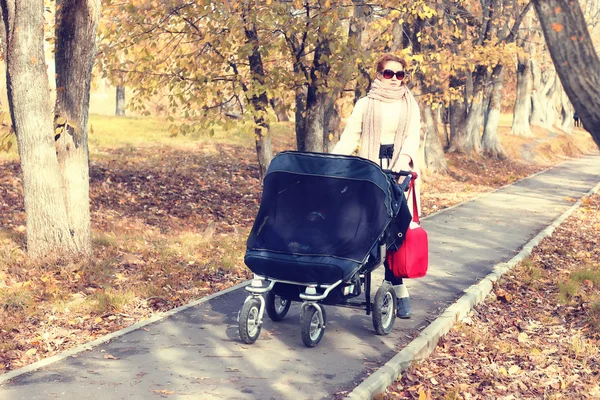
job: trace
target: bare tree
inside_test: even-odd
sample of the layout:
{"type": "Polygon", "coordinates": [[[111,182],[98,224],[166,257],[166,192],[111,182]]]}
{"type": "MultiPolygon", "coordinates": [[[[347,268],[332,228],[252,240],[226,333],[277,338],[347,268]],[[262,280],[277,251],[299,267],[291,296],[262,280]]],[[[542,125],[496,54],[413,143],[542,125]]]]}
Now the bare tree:
{"type": "Polygon", "coordinates": [[[125,87],[121,85],[117,85],[116,90],[116,102],[115,115],[118,116],[124,116],[126,115],[125,110],[125,87]]]}

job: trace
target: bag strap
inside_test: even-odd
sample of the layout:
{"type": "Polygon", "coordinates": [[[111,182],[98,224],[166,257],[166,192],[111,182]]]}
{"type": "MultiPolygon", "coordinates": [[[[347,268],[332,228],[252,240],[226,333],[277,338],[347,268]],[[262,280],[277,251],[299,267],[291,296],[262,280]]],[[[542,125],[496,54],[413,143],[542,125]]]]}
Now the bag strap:
{"type": "Polygon", "coordinates": [[[412,220],[417,223],[420,223],[418,213],[416,194],[414,188],[414,180],[416,179],[417,175],[417,174],[413,172],[412,174],[413,178],[410,180],[408,194],[409,198],[412,196],[413,205],[412,220]]]}

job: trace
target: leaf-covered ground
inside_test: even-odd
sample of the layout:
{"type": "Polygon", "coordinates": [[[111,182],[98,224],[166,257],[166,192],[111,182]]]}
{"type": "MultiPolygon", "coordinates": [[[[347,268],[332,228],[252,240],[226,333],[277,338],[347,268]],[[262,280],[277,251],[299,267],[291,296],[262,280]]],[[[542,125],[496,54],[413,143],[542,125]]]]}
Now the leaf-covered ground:
{"type": "MultiPolygon", "coordinates": [[[[154,313],[170,309],[249,279],[249,271],[243,264],[245,241],[258,208],[261,192],[254,150],[244,146],[208,143],[183,148],[167,146],[101,146],[93,149],[90,168],[94,259],[89,262],[67,261],[51,257],[37,262],[29,260],[24,252],[25,226],[20,170],[17,161],[0,161],[0,372],[16,369],[129,325],[154,313]]],[[[440,210],[534,173],[562,160],[556,156],[544,164],[475,159],[454,155],[449,155],[450,175],[428,176],[424,183],[422,203],[425,215],[440,210]]],[[[276,151],[292,147],[292,138],[275,142],[276,151]]]]}
{"type": "Polygon", "coordinates": [[[434,352],[426,359],[410,367],[379,399],[600,399],[600,247],[597,242],[600,235],[600,194],[584,198],[582,206],[555,230],[552,236],[543,240],[528,258],[518,265],[499,282],[490,296],[442,339],[434,352]]]}

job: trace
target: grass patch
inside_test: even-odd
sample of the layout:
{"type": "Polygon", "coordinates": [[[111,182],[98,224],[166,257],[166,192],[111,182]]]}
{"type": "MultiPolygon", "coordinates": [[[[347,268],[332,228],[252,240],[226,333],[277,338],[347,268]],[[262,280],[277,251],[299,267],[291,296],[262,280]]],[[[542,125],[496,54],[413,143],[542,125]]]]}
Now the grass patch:
{"type": "Polygon", "coordinates": [[[567,281],[558,284],[559,294],[559,301],[564,304],[567,304],[577,296],[581,296],[583,301],[593,301],[594,292],[593,288],[600,286],[600,268],[596,265],[587,265],[583,269],[575,271],[572,273],[567,281]]]}
{"type": "Polygon", "coordinates": [[[131,292],[116,292],[109,290],[97,292],[87,298],[85,302],[90,313],[94,313],[100,315],[108,313],[120,312],[137,297],[131,292]]]}
{"type": "Polygon", "coordinates": [[[580,285],[576,282],[571,280],[566,281],[566,282],[558,284],[559,294],[559,302],[563,304],[567,304],[577,295],[578,291],[580,285]]]}
{"type": "Polygon", "coordinates": [[[588,339],[580,336],[576,336],[570,340],[570,350],[572,354],[575,359],[580,359],[592,356],[598,352],[595,344],[588,339]]]}
{"type": "MultiPolygon", "coordinates": [[[[195,146],[201,145],[210,147],[217,144],[241,145],[245,147],[253,147],[255,142],[254,133],[250,126],[239,123],[232,128],[226,130],[219,126],[211,127],[212,135],[208,131],[201,133],[189,134],[185,135],[181,134],[174,135],[170,133],[171,122],[161,118],[137,117],[122,117],[98,115],[90,115],[89,145],[92,150],[99,148],[123,148],[131,151],[137,147],[167,146],[178,148],[190,149],[190,145],[195,146]]],[[[293,132],[293,127],[291,123],[282,123],[274,122],[271,126],[271,133],[274,144],[287,139],[293,132]]]]}
{"type": "Polygon", "coordinates": [[[15,287],[17,288],[5,289],[0,290],[0,309],[4,310],[10,313],[16,313],[21,314],[32,308],[34,304],[34,296],[31,291],[23,287],[15,287]]]}
{"type": "Polygon", "coordinates": [[[544,277],[544,273],[543,269],[536,265],[530,258],[526,258],[521,262],[520,277],[523,281],[535,288],[539,285],[536,284],[544,277]]]}
{"type": "Polygon", "coordinates": [[[595,330],[596,332],[600,332],[600,301],[594,301],[590,306],[588,314],[588,320],[590,324],[595,330]]]}
{"type": "Polygon", "coordinates": [[[579,283],[583,283],[585,281],[591,281],[595,286],[600,284],[600,268],[596,268],[594,269],[587,269],[579,271],[574,272],[571,276],[571,280],[579,283]]]}

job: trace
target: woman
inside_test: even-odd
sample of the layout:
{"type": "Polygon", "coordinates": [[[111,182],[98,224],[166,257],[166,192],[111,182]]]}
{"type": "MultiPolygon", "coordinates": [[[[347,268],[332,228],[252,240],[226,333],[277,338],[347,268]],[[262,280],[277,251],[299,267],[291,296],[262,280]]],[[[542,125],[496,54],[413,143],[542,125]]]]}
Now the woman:
{"type": "MultiPolygon", "coordinates": [[[[421,121],[418,104],[404,83],[405,71],[407,64],[405,60],[394,55],[386,54],[381,57],[376,64],[376,77],[367,96],[357,101],[339,141],[333,149],[333,153],[351,155],[358,147],[358,155],[378,163],[382,162],[383,167],[392,171],[411,170],[418,172],[418,161],[421,121]]],[[[410,318],[411,312],[408,292],[401,278],[396,278],[386,265],[385,279],[393,285],[397,298],[397,317],[402,318],[410,318]]],[[[416,212],[420,214],[419,189],[419,178],[415,182],[415,193],[417,197],[417,210],[412,210],[412,202],[408,202],[412,214],[416,212]]]]}

